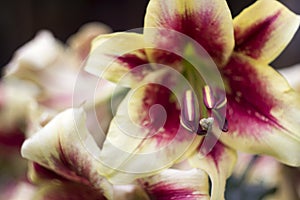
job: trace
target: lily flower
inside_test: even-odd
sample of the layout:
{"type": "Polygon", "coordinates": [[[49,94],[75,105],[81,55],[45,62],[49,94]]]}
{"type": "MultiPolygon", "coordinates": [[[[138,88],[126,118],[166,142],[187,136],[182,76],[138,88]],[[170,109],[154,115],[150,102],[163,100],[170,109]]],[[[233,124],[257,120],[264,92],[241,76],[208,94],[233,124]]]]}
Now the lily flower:
{"type": "MultiPolygon", "coordinates": [[[[85,102],[84,107],[87,113],[86,115],[82,109],[69,109],[57,115],[51,120],[43,124],[24,142],[21,152],[22,156],[30,161],[30,169],[28,175],[30,180],[35,186],[33,195],[35,199],[62,199],[66,198],[81,199],[112,199],[116,200],[131,199],[149,199],[149,195],[155,199],[164,195],[168,198],[180,198],[184,196],[188,196],[200,199],[208,199],[208,179],[206,173],[199,170],[183,171],[174,169],[152,177],[146,177],[138,182],[134,182],[124,185],[111,185],[102,174],[99,170],[99,161],[95,158],[96,154],[100,154],[102,143],[105,139],[106,127],[111,121],[111,115],[109,111],[109,102],[110,94],[114,87],[112,84],[104,83],[108,87],[104,89],[102,84],[100,95],[96,95],[95,105],[85,105],[90,103],[85,102]],[[90,107],[96,107],[97,120],[101,123],[95,125],[95,119],[91,118],[91,113],[94,114],[94,110],[90,111],[90,107]],[[179,185],[175,174],[181,174],[182,180],[179,185]],[[104,134],[99,134],[99,125],[104,134]],[[199,184],[198,182],[199,178],[205,180],[199,184]],[[183,184],[186,180],[189,183],[183,184]]],[[[70,76],[72,79],[77,77],[74,90],[62,90],[62,92],[72,95],[72,99],[75,106],[83,98],[89,100],[91,91],[85,87],[89,84],[93,90],[93,82],[96,78],[83,74],[82,76],[76,77],[70,76]],[[78,100],[77,95],[84,96],[78,100]]],[[[47,88],[41,91],[48,92],[47,85],[40,76],[36,76],[35,72],[42,75],[54,77],[50,82],[56,79],[55,75],[58,69],[56,65],[42,65],[47,69],[28,72],[28,74],[36,78],[37,83],[41,83],[41,88],[47,88]],[[53,69],[48,71],[48,67],[53,69]]],[[[37,47],[40,47],[40,41],[46,40],[49,43],[48,48],[57,45],[47,33],[36,38],[37,47]]],[[[39,101],[41,105],[59,110],[70,103],[64,104],[48,104],[43,101],[39,101]]],[[[59,64],[60,59],[54,59],[54,63],[59,64]]],[[[36,58],[32,58],[32,63],[36,62],[36,58]]],[[[58,98],[58,103],[62,103],[58,98]]],[[[29,47],[28,51],[33,50],[29,47]]],[[[40,121],[37,117],[35,120],[40,121]]]]}
{"type": "MultiPolygon", "coordinates": [[[[194,167],[203,168],[211,177],[214,186],[225,184],[225,180],[231,173],[235,158],[234,152],[231,148],[255,154],[264,154],[269,155],[288,165],[300,166],[300,136],[300,96],[292,90],[284,78],[267,64],[276,58],[291,40],[299,25],[299,17],[276,0],[259,0],[232,20],[230,11],[225,0],[174,1],[168,0],[150,0],[145,17],[145,28],[143,34],[133,33],[118,33],[100,36],[94,40],[91,52],[86,65],[86,70],[93,74],[132,88],[119,107],[111,124],[99,158],[103,164],[101,170],[112,183],[126,183],[138,178],[154,174],[186,158],[191,158],[194,167]],[[178,56],[187,53],[196,59],[200,54],[198,48],[182,42],[173,32],[177,32],[191,38],[203,47],[217,66],[225,85],[226,98],[217,104],[218,98],[210,94],[211,89],[196,76],[190,64],[178,56]],[[208,132],[215,120],[223,132],[216,146],[203,160],[195,158],[200,156],[197,150],[206,137],[200,134],[208,132]],[[177,89],[183,83],[170,74],[170,70],[161,69],[161,65],[166,65],[180,73],[191,85],[194,93],[187,90],[180,96],[183,100],[174,98],[172,91],[162,85],[166,84],[177,89]],[[226,108],[226,120],[219,120],[213,114],[212,109],[226,108]],[[140,66],[145,66],[142,70],[134,71],[140,66]]],[[[222,192],[218,193],[218,189],[213,190],[212,199],[222,199],[222,192]]]]}

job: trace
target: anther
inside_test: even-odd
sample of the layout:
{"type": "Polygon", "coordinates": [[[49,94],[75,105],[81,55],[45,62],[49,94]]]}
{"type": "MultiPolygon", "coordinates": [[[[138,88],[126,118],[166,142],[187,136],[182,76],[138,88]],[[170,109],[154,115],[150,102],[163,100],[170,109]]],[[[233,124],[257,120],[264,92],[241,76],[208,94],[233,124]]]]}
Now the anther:
{"type": "Polygon", "coordinates": [[[222,128],[220,129],[224,132],[228,132],[228,122],[226,118],[222,128]]]}
{"type": "Polygon", "coordinates": [[[198,129],[196,133],[198,134],[196,135],[207,135],[207,130],[205,130],[199,125],[198,129]]]}
{"type": "Polygon", "coordinates": [[[216,120],[218,125],[219,125],[219,129],[223,131],[224,132],[228,132],[228,121],[223,115],[222,117],[221,113],[214,111],[213,112],[214,114],[213,115],[216,120]],[[225,121],[224,119],[225,118],[225,121]]]}
{"type": "Polygon", "coordinates": [[[205,106],[209,109],[219,109],[225,106],[227,102],[227,101],[226,97],[224,97],[216,98],[213,94],[212,89],[207,85],[205,85],[203,89],[203,99],[205,106]]]}
{"type": "Polygon", "coordinates": [[[193,132],[197,131],[199,119],[199,113],[197,116],[197,110],[195,102],[195,97],[192,91],[190,90],[186,90],[188,91],[185,91],[183,99],[182,108],[181,120],[180,121],[182,126],[189,131],[193,133],[193,132]]]}
{"type": "Polygon", "coordinates": [[[224,107],[227,103],[227,101],[226,97],[221,99],[220,99],[216,102],[215,107],[216,109],[220,109],[224,107]]]}
{"type": "Polygon", "coordinates": [[[205,105],[208,109],[212,109],[214,107],[215,103],[215,101],[212,91],[208,85],[205,85],[203,89],[203,100],[205,105]]]}

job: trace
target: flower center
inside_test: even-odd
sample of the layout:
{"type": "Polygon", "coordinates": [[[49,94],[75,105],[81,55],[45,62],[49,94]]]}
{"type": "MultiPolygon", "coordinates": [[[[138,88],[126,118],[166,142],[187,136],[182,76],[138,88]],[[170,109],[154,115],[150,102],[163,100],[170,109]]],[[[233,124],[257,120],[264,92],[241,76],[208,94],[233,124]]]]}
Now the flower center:
{"type": "Polygon", "coordinates": [[[219,78],[220,77],[216,76],[217,71],[211,70],[214,66],[209,62],[207,60],[205,56],[198,55],[196,49],[191,45],[187,45],[184,53],[185,57],[182,61],[183,70],[181,72],[183,76],[187,79],[192,89],[188,89],[184,92],[182,102],[182,110],[180,122],[183,127],[190,132],[195,133],[199,135],[205,135],[213,130],[212,128],[215,121],[218,125],[219,129],[224,132],[228,131],[228,123],[226,119],[224,121],[224,117],[226,112],[226,105],[227,101],[225,92],[219,84],[219,78]]]}
{"type": "MultiPolygon", "coordinates": [[[[202,115],[201,117],[200,115],[200,111],[197,105],[196,97],[195,97],[194,93],[190,90],[185,91],[182,102],[182,110],[180,122],[183,127],[187,130],[192,133],[195,133],[199,135],[206,135],[212,128],[214,122],[214,118],[212,116],[211,118],[212,109],[219,109],[223,107],[226,103],[226,99],[222,101],[215,101],[210,90],[208,86],[206,85],[203,89],[203,102],[206,108],[206,113],[210,116],[206,117],[202,115]]],[[[223,125],[218,127],[224,132],[228,132],[228,122],[225,118],[225,121],[223,125]]]]}

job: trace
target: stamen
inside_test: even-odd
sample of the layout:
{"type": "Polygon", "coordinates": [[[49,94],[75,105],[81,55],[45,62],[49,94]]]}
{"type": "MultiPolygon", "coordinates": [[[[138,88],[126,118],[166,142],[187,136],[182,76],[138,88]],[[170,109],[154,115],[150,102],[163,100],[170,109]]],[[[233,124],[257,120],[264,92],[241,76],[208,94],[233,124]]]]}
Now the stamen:
{"type": "Polygon", "coordinates": [[[222,99],[220,99],[217,101],[215,107],[216,105],[216,109],[220,109],[224,107],[226,105],[227,101],[226,97],[222,99]]]}
{"type": "Polygon", "coordinates": [[[216,119],[220,129],[221,130],[224,132],[228,132],[228,122],[226,118],[225,118],[225,122],[223,117],[225,116],[220,115],[222,114],[221,113],[214,111],[213,110],[214,115],[213,115],[215,119],[216,119]]]}
{"type": "Polygon", "coordinates": [[[222,130],[224,132],[228,132],[228,122],[226,118],[225,121],[223,125],[222,130]]]}
{"type": "Polygon", "coordinates": [[[185,95],[186,99],[185,97],[187,109],[186,112],[187,110],[188,121],[191,121],[195,119],[195,117],[194,106],[193,106],[195,102],[194,97],[191,91],[192,90],[187,90],[189,91],[186,91],[185,95]]]}
{"type": "Polygon", "coordinates": [[[182,109],[181,119],[180,121],[182,126],[186,129],[191,132],[195,132],[197,130],[198,126],[198,118],[196,109],[195,104],[195,97],[192,91],[190,90],[186,90],[183,98],[182,109]]]}
{"type": "Polygon", "coordinates": [[[207,130],[205,130],[199,125],[198,129],[196,133],[198,134],[196,135],[206,135],[207,134],[207,130]]]}
{"type": "Polygon", "coordinates": [[[212,108],[219,109],[225,106],[227,102],[227,101],[226,97],[222,98],[218,98],[216,99],[211,89],[208,85],[205,85],[203,89],[203,99],[205,106],[209,109],[214,109],[212,108]]]}
{"type": "Polygon", "coordinates": [[[215,103],[215,101],[212,91],[208,85],[205,85],[203,89],[203,100],[205,105],[208,109],[212,109],[214,107],[215,103]]]}

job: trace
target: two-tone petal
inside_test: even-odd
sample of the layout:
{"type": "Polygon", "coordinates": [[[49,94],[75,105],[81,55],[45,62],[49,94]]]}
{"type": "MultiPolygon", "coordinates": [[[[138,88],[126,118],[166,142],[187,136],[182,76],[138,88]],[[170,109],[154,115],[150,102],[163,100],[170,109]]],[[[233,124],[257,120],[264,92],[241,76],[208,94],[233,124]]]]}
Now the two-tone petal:
{"type": "Polygon", "coordinates": [[[184,199],[195,200],[206,200],[210,199],[209,196],[208,178],[206,173],[204,171],[196,169],[186,170],[167,169],[156,175],[138,180],[138,181],[143,187],[152,199],[169,200],[169,199],[180,200],[184,199]]]}
{"type": "Polygon", "coordinates": [[[227,96],[227,118],[229,126],[229,132],[221,134],[221,140],[229,146],[248,152],[259,154],[265,154],[273,156],[282,162],[291,165],[300,165],[300,159],[299,155],[300,149],[300,97],[288,84],[282,76],[269,66],[241,54],[234,54],[229,62],[224,68],[223,72],[227,86],[228,95],[227,96]]]}
{"type": "Polygon", "coordinates": [[[131,90],[127,95],[120,105],[113,120],[112,121],[105,141],[102,149],[100,158],[106,167],[101,171],[105,172],[104,176],[114,183],[129,183],[137,178],[152,175],[162,170],[171,166],[191,153],[195,149],[202,139],[202,137],[196,134],[192,134],[180,125],[180,106],[178,100],[180,101],[170,89],[166,87],[168,81],[173,82],[171,76],[159,75],[160,71],[156,73],[148,76],[144,79],[152,81],[131,90]],[[159,84],[158,79],[163,81],[166,84],[159,84]]]}
{"type": "Polygon", "coordinates": [[[132,33],[128,33],[117,33],[105,35],[102,35],[94,39],[91,51],[86,64],[85,70],[95,75],[120,84],[128,86],[140,81],[151,69],[146,56],[145,51],[144,39],[142,34],[132,33]]]}
{"type": "Polygon", "coordinates": [[[21,152],[22,156],[41,165],[42,166],[55,172],[66,179],[89,186],[97,190],[101,193],[108,197],[111,195],[111,186],[103,177],[99,175],[97,167],[98,163],[95,157],[100,156],[100,150],[92,137],[86,127],[84,113],[82,109],[69,109],[59,114],[37,133],[25,141],[22,147],[21,152]]]}
{"type": "Polygon", "coordinates": [[[212,183],[211,194],[211,199],[215,200],[219,200],[224,199],[224,196],[226,180],[232,173],[236,160],[236,155],[235,151],[231,149],[219,142],[218,141],[213,148],[207,155],[203,155],[199,152],[195,152],[189,159],[190,163],[193,167],[201,169],[208,174],[212,183]]]}
{"type": "Polygon", "coordinates": [[[283,50],[291,40],[298,28],[300,21],[300,17],[292,12],[278,1],[274,0],[260,0],[255,3],[240,13],[234,20],[235,44],[235,50],[260,61],[267,64],[274,60],[283,50]]]}
{"type": "MultiPolygon", "coordinates": [[[[149,2],[145,18],[145,30],[144,34],[146,38],[147,43],[151,43],[156,49],[166,49],[173,52],[174,48],[183,51],[187,44],[181,44],[180,40],[186,36],[191,38],[203,47],[207,51],[217,64],[224,64],[232,52],[234,44],[233,27],[230,11],[225,0],[207,0],[197,1],[187,0],[189,1],[171,0],[153,0],[149,2]],[[179,35],[174,33],[174,31],[185,35],[181,38],[178,38],[179,35]]],[[[152,51],[150,51],[152,55],[148,54],[151,60],[159,61],[163,60],[162,56],[152,51]]],[[[166,59],[170,59],[167,56],[166,59]]]]}

